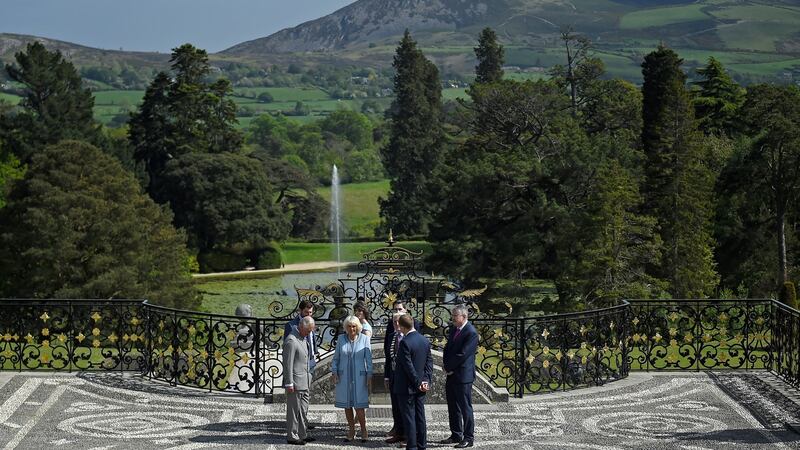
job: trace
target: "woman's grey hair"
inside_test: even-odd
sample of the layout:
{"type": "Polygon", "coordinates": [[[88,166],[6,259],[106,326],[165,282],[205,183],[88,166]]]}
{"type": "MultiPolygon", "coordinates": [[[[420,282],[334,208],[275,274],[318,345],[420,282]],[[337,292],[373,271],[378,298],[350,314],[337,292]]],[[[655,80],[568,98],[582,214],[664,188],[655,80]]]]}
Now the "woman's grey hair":
{"type": "MultiPolygon", "coordinates": [[[[357,333],[361,333],[363,327],[360,321],[356,316],[350,315],[343,320],[343,326],[346,330],[349,325],[354,323],[357,327],[357,333]]],[[[346,332],[345,330],[345,334],[347,334],[346,332]]]]}

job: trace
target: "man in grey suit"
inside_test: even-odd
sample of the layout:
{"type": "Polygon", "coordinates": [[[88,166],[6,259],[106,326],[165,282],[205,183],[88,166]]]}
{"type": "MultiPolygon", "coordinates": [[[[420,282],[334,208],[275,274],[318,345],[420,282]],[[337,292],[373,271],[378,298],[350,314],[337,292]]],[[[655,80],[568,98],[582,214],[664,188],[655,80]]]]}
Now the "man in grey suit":
{"type": "Polygon", "coordinates": [[[303,445],[307,442],[311,442],[315,439],[307,435],[307,417],[309,402],[309,391],[311,379],[311,375],[308,362],[309,358],[309,349],[305,339],[313,330],[315,326],[314,319],[310,316],[305,316],[300,320],[298,325],[284,341],[283,354],[284,385],[286,393],[287,413],[286,417],[287,429],[287,443],[294,445],[303,445]]]}

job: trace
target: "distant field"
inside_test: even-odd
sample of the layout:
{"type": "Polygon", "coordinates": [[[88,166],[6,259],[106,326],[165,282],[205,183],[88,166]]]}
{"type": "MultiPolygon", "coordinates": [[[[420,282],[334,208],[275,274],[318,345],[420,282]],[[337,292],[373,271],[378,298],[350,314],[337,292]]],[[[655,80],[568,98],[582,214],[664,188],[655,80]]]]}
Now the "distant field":
{"type": "Polygon", "coordinates": [[[14,105],[18,104],[21,99],[19,96],[0,92],[0,101],[3,101],[14,105]]]}
{"type": "Polygon", "coordinates": [[[548,79],[550,76],[543,72],[506,72],[504,76],[505,79],[513,80],[518,81],[527,81],[529,80],[534,81],[544,79],[548,79]]]}
{"type": "Polygon", "coordinates": [[[98,91],[94,92],[95,101],[95,105],[138,105],[143,99],[145,91],[139,90],[111,90],[109,91],[98,91]]]}
{"type": "Polygon", "coordinates": [[[764,23],[766,22],[747,22],[743,21],[734,25],[718,28],[718,34],[725,43],[726,47],[732,49],[752,49],[761,51],[774,52],[781,39],[785,39],[790,37],[795,33],[800,31],[800,20],[796,23],[786,22],[764,23]]]}
{"type": "Polygon", "coordinates": [[[698,3],[688,5],[682,6],[666,7],[637,11],[624,15],[620,20],[620,28],[625,29],[636,29],[656,27],[678,23],[705,20],[712,18],[702,11],[705,5],[698,3]]]}
{"type": "Polygon", "coordinates": [[[442,90],[442,100],[453,100],[459,98],[465,99],[469,98],[466,92],[466,88],[446,88],[442,90]]]}
{"type": "Polygon", "coordinates": [[[144,90],[106,90],[102,91],[94,91],[95,105],[93,109],[95,118],[102,123],[107,124],[116,116],[120,114],[125,114],[129,111],[135,109],[142,101],[144,94],[144,90]]]}
{"type": "MultiPolygon", "coordinates": [[[[361,236],[373,236],[375,227],[379,224],[379,212],[378,197],[386,197],[389,190],[389,180],[375,182],[346,184],[341,186],[342,216],[346,230],[361,236]]],[[[318,188],[320,195],[330,202],[330,187],[318,188]]]]}
{"type": "MultiPolygon", "coordinates": [[[[277,102],[295,101],[299,100],[303,101],[312,100],[326,100],[331,98],[325,91],[318,88],[312,88],[302,87],[298,88],[284,87],[256,87],[250,88],[238,87],[234,89],[234,95],[244,97],[255,95],[256,96],[263,92],[269,92],[277,102]]],[[[254,102],[258,100],[255,99],[247,99],[254,102]]]]}

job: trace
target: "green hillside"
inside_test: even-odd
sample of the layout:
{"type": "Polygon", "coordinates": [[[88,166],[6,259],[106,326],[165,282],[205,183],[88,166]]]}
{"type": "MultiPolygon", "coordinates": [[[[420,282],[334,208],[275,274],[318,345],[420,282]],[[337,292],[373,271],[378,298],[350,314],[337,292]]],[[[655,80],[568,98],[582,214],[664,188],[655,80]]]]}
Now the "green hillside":
{"type": "MultiPolygon", "coordinates": [[[[352,235],[365,236],[373,236],[375,227],[379,224],[379,214],[378,197],[386,198],[389,190],[389,184],[388,179],[376,182],[346,184],[341,186],[342,216],[346,230],[352,235]]],[[[317,189],[321,196],[329,202],[331,195],[330,187],[317,189]]]]}

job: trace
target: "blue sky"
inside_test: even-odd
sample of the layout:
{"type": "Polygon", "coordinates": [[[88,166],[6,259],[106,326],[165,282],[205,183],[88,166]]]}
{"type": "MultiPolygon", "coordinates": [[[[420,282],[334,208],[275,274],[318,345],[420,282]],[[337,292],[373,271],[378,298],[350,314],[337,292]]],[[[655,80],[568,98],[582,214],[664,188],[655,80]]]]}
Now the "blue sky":
{"type": "Polygon", "coordinates": [[[155,0],[1,0],[0,5],[0,32],[36,35],[67,41],[98,48],[168,52],[173,48],[187,42],[211,52],[217,52],[241,42],[269,35],[281,29],[326,15],[354,1],[348,0],[155,0]]]}

